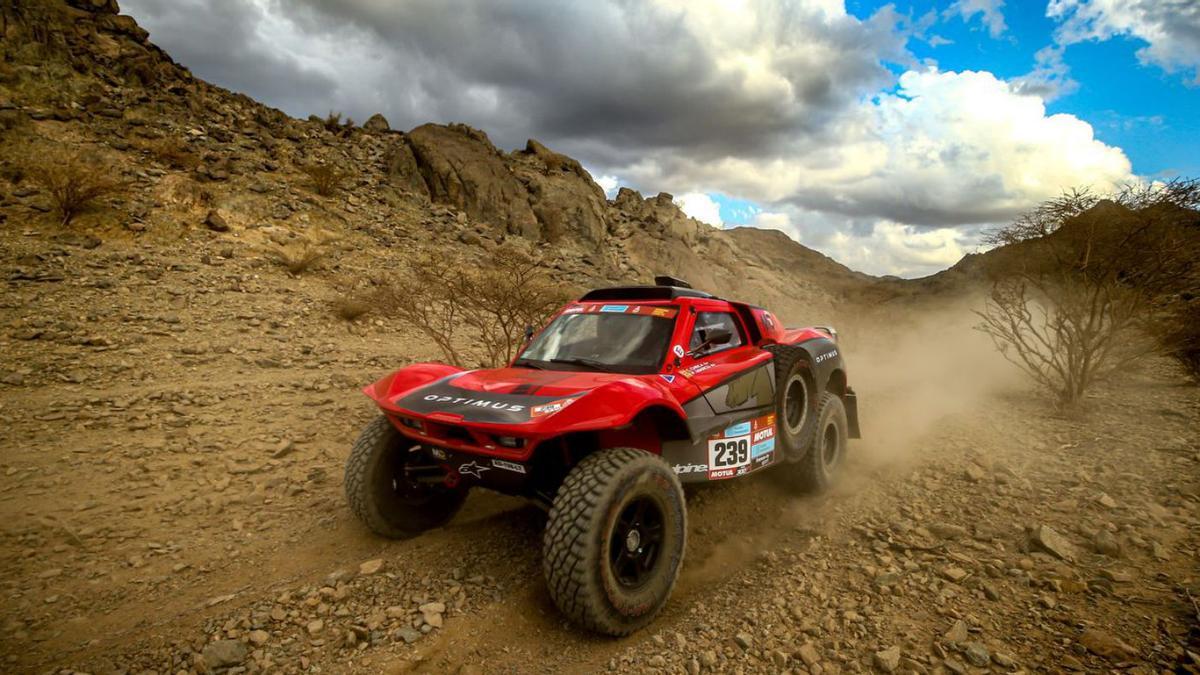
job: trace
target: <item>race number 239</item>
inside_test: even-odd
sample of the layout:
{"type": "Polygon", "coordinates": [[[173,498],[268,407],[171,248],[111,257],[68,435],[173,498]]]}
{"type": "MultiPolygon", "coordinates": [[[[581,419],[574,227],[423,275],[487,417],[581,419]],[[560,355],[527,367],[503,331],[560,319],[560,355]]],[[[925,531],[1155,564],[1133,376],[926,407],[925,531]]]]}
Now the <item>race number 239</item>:
{"type": "Polygon", "coordinates": [[[750,458],[748,437],[714,440],[709,440],[709,466],[713,469],[740,467],[749,463],[750,458]]]}

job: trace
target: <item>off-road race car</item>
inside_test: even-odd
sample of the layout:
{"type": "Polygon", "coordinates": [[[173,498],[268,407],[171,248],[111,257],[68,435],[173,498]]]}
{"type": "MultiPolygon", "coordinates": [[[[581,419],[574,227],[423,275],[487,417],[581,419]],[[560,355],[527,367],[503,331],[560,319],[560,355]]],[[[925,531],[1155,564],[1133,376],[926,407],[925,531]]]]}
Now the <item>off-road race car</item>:
{"type": "Polygon", "coordinates": [[[597,289],[562,308],[539,332],[527,331],[527,342],[508,367],[470,371],[438,363],[411,364],[364,388],[383,413],[361,433],[346,464],[345,489],[351,509],[374,533],[393,538],[409,537],[450,521],[474,486],[527,497],[550,511],[544,535],[543,567],[550,594],[563,613],[583,627],[611,635],[626,635],[647,624],[664,605],[676,581],[684,555],[687,529],[683,484],[727,480],[770,468],[798,491],[820,491],[831,484],[844,457],[848,438],[859,438],[857,405],[832,328],[785,329],[770,311],[744,303],[719,299],[669,277],[658,277],[655,285],[597,289]]]}

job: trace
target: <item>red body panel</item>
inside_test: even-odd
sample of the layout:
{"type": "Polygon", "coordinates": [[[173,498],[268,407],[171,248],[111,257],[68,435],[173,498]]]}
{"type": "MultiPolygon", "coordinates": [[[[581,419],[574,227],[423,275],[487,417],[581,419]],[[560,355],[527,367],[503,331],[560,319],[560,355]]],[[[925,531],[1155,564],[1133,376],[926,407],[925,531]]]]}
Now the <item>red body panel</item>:
{"type": "MultiPolygon", "coordinates": [[[[732,377],[773,357],[761,347],[771,344],[791,344],[829,336],[813,329],[785,329],[770,311],[749,307],[754,326],[746,326],[746,317],[726,301],[713,298],[683,297],[667,301],[621,301],[629,313],[669,312],[676,325],[658,374],[634,375],[514,367],[469,371],[439,363],[419,363],[400,369],[364,389],[400,432],[415,440],[465,452],[521,461],[528,460],[540,442],[571,432],[599,431],[606,446],[628,445],[658,452],[659,438],[647,438],[645,430],[629,426],[637,415],[652,406],[659,406],[686,420],[683,404],[732,377]],[[517,423],[466,421],[461,414],[442,412],[418,412],[398,405],[399,400],[444,382],[452,382],[455,392],[468,392],[482,407],[505,396],[527,395],[548,402],[530,408],[531,419],[517,423]],[[735,318],[745,344],[694,358],[687,352],[696,314],[700,312],[730,312],[735,318]],[[522,447],[504,447],[498,437],[516,437],[524,440],[522,447]],[[760,338],[751,344],[753,334],[760,338]]],[[[599,312],[601,302],[572,302],[558,313],[599,312]]]]}

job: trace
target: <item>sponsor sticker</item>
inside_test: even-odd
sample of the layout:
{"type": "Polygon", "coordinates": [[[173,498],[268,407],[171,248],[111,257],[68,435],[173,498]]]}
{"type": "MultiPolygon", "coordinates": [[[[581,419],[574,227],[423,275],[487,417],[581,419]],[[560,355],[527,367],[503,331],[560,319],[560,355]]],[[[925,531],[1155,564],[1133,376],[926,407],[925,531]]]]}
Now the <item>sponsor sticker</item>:
{"type": "Polygon", "coordinates": [[[676,474],[704,473],[708,471],[708,466],[704,464],[679,464],[672,467],[676,474]]]}
{"type": "Polygon", "coordinates": [[[580,397],[573,397],[571,398],[561,399],[544,404],[531,407],[530,412],[531,417],[540,417],[550,415],[560,411],[576,401],[580,397]]]}
{"type": "Polygon", "coordinates": [[[707,370],[714,366],[713,362],[696,363],[688,368],[681,369],[680,373],[687,377],[691,377],[707,370]]]}
{"type": "Polygon", "coordinates": [[[720,480],[742,475],[769,465],[774,462],[775,435],[775,415],[771,414],[731,425],[711,436],[708,440],[708,480],[720,480]]]}
{"type": "Polygon", "coordinates": [[[499,459],[492,459],[491,462],[492,466],[501,469],[512,472],[523,474],[527,474],[525,467],[521,464],[499,459]]]}
{"type": "Polygon", "coordinates": [[[563,311],[564,314],[575,313],[621,313],[671,319],[677,316],[678,310],[671,307],[658,307],[647,305],[586,304],[585,304],[573,306],[563,311]]]}
{"type": "Polygon", "coordinates": [[[673,352],[677,357],[681,358],[685,355],[685,351],[683,347],[678,344],[673,347],[673,352]]]}
{"type": "Polygon", "coordinates": [[[660,374],[659,376],[665,381],[669,384],[674,382],[676,376],[671,374],[660,374]]]}
{"type": "Polygon", "coordinates": [[[834,349],[830,351],[819,355],[815,357],[815,363],[821,363],[827,360],[834,358],[838,356],[838,350],[834,349]]]}

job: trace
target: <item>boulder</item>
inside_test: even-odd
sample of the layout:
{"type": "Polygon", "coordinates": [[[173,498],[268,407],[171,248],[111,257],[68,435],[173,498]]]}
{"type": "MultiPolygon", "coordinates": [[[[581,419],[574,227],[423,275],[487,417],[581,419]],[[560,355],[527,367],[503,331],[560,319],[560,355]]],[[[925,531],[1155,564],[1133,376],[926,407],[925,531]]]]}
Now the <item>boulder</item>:
{"type": "Polygon", "coordinates": [[[210,210],[205,220],[205,224],[210,230],[218,232],[226,232],[230,231],[230,227],[223,217],[215,210],[210,210]]]}
{"type": "Polygon", "coordinates": [[[514,172],[525,185],[530,195],[530,205],[539,222],[543,240],[555,242],[566,236],[595,248],[602,242],[608,230],[607,218],[608,204],[604,193],[578,161],[550,150],[535,140],[529,139],[525,151],[514,154],[514,172]]]}
{"type": "Polygon", "coordinates": [[[532,239],[540,238],[539,223],[530,205],[530,194],[505,163],[500,154],[483,132],[460,124],[446,126],[426,123],[408,133],[408,141],[415,161],[434,202],[452,205],[466,212],[476,220],[487,222],[500,229],[532,239]]]}
{"type": "Polygon", "coordinates": [[[369,118],[363,125],[362,128],[367,131],[374,132],[386,132],[390,130],[390,126],[387,120],[382,114],[376,113],[369,118]]]}
{"type": "Polygon", "coordinates": [[[1043,551],[1057,558],[1068,561],[1073,561],[1077,559],[1077,552],[1074,546],[1062,535],[1052,528],[1046,525],[1039,525],[1033,529],[1029,536],[1028,545],[1031,550],[1043,551]]]}
{"type": "Polygon", "coordinates": [[[203,648],[201,655],[204,662],[210,671],[225,668],[229,668],[240,665],[246,658],[248,654],[248,646],[237,640],[225,639],[212,642],[203,648]]]}

